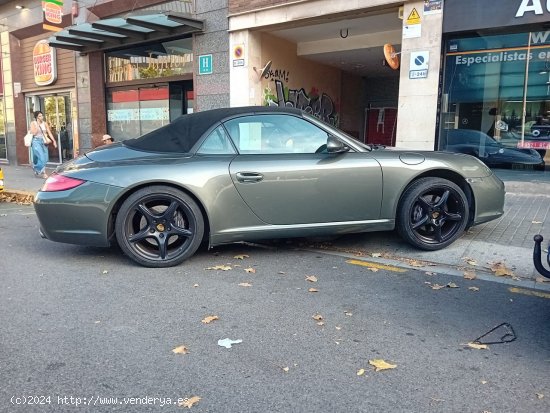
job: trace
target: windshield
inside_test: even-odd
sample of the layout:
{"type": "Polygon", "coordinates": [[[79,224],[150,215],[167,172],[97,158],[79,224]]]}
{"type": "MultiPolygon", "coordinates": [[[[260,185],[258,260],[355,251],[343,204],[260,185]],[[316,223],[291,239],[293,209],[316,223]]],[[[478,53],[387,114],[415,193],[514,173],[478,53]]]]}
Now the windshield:
{"type": "Polygon", "coordinates": [[[331,134],[337,137],[341,138],[345,141],[350,143],[354,146],[362,149],[368,151],[372,150],[371,146],[363,143],[358,140],[352,136],[338,129],[332,125],[317,118],[309,114],[304,112],[303,116],[310,121],[324,128],[324,129],[328,129],[331,134]]]}

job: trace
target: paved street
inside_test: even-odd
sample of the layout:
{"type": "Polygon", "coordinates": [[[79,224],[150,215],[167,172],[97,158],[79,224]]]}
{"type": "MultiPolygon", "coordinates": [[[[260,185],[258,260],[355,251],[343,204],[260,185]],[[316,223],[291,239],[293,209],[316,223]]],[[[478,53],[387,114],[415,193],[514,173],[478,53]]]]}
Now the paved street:
{"type": "MultiPolygon", "coordinates": [[[[268,246],[236,245],[201,252],[181,266],[167,269],[148,269],[135,266],[116,249],[101,249],[59,244],[39,239],[33,207],[2,203],[0,209],[3,255],[0,265],[0,332],[0,412],[80,411],[177,411],[178,398],[202,398],[190,411],[205,412],[493,412],[541,412],[550,410],[550,386],[547,379],[550,366],[550,294],[477,279],[471,281],[439,271],[409,270],[365,264],[366,257],[297,249],[298,242],[272,243],[268,246]],[[510,323],[518,339],[507,344],[492,344],[482,351],[466,345],[500,323],[510,323]],[[369,360],[381,359],[397,367],[376,373],[369,360]],[[217,345],[219,339],[243,340],[229,349],[217,345]],[[30,396],[46,405],[16,405],[30,396]],[[184,345],[189,354],[173,354],[173,350],[184,345]],[[203,323],[209,315],[220,319],[203,323]]],[[[503,327],[485,340],[498,341],[508,330],[503,327]]]]}

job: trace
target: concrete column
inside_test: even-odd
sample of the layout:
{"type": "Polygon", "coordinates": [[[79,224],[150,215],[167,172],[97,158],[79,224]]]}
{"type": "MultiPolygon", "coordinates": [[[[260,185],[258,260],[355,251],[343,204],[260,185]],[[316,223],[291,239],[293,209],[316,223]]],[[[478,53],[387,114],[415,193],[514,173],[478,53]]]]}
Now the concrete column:
{"type": "Polygon", "coordinates": [[[256,106],[262,104],[262,93],[260,77],[261,70],[267,62],[262,62],[261,55],[261,34],[245,30],[230,33],[230,107],[245,106],[256,106]],[[242,57],[237,55],[237,49],[242,49],[242,57]],[[245,61],[240,66],[240,60],[245,61]]]}
{"type": "Polygon", "coordinates": [[[396,146],[403,148],[433,150],[435,143],[438,100],[439,72],[440,72],[443,13],[423,15],[424,1],[411,1],[404,4],[403,32],[400,72],[400,76],[396,146]],[[410,66],[411,52],[418,52],[425,51],[429,52],[428,78],[414,79],[409,79],[409,71],[415,68],[410,66]],[[406,27],[408,17],[414,7],[420,16],[420,37],[405,38],[410,31],[406,27]]]}

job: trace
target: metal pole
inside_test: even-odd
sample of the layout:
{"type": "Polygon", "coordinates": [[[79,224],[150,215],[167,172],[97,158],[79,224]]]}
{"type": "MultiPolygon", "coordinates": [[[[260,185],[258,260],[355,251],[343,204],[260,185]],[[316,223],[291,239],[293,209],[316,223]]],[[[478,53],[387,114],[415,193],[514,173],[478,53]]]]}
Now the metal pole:
{"type": "Polygon", "coordinates": [[[526,68],[524,84],[523,103],[522,123],[521,140],[521,147],[525,146],[524,145],[525,125],[526,117],[526,112],[527,90],[528,86],[529,68],[529,64],[530,60],[529,58],[530,54],[531,40],[531,32],[529,32],[528,45],[527,49],[526,64],[526,68]]]}

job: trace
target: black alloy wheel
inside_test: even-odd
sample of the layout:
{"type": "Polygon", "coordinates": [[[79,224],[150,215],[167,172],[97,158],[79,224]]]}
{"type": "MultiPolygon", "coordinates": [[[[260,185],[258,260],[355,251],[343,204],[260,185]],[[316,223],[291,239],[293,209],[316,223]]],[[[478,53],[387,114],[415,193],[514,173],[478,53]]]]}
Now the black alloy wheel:
{"type": "Polygon", "coordinates": [[[397,218],[397,229],[402,238],[411,244],[421,249],[428,250],[437,250],[448,246],[461,236],[465,229],[469,219],[469,207],[467,199],[461,188],[449,180],[438,178],[421,178],[410,185],[403,194],[399,204],[397,218]]]}
{"type": "Polygon", "coordinates": [[[136,262],[147,267],[168,267],[177,265],[194,254],[200,245],[204,234],[204,221],[201,211],[193,199],[181,191],[170,187],[162,186],[151,186],[139,190],[130,196],[122,205],[116,217],[115,228],[118,243],[126,255],[136,262]]]}

